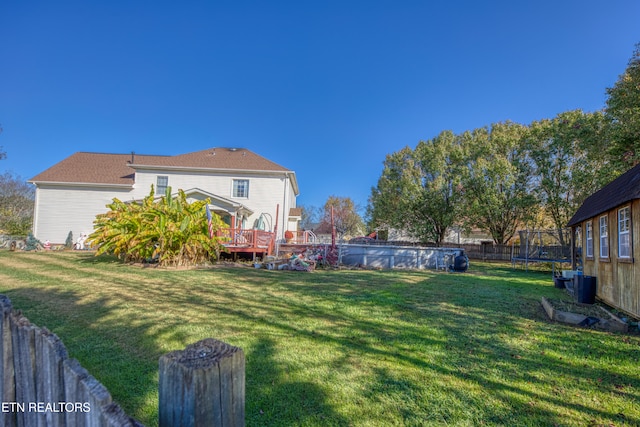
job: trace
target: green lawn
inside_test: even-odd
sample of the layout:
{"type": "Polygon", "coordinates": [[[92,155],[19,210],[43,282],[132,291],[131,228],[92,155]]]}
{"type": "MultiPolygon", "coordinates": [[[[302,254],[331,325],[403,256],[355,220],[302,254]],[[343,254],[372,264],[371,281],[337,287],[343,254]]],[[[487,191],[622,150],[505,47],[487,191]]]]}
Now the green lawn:
{"type": "Polygon", "coordinates": [[[508,267],[474,263],[466,275],[427,271],[316,271],[311,273],[233,268],[186,270],[143,269],[84,253],[28,253],[0,251],[0,289],[34,324],[47,327],[61,337],[71,355],[105,385],[128,413],[149,426],[157,425],[158,357],[209,336],[243,348],[246,355],[246,421],[249,426],[277,425],[281,426],[498,425],[521,426],[609,426],[640,425],[640,337],[581,329],[549,322],[540,304],[541,297],[564,298],[563,292],[553,287],[549,274],[512,270],[508,267]]]}

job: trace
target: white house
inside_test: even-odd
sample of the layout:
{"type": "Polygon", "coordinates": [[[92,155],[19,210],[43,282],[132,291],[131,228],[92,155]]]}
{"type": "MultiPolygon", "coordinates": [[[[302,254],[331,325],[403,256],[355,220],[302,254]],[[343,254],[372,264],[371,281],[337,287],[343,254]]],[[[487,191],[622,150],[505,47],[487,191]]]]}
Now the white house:
{"type": "Polygon", "coordinates": [[[107,205],[115,198],[125,201],[141,200],[149,194],[152,184],[157,195],[162,195],[169,186],[174,194],[181,188],[191,200],[210,198],[210,209],[219,214],[230,227],[250,229],[256,227],[273,232],[277,222],[278,238],[288,229],[296,232],[299,219],[299,211],[296,207],[296,198],[299,193],[295,172],[243,148],[213,148],[205,150],[174,156],[77,152],[29,180],[36,186],[33,235],[42,241],[48,240],[54,243],[64,243],[71,231],[75,237],[93,232],[93,223],[96,215],[108,211],[107,205]]]}

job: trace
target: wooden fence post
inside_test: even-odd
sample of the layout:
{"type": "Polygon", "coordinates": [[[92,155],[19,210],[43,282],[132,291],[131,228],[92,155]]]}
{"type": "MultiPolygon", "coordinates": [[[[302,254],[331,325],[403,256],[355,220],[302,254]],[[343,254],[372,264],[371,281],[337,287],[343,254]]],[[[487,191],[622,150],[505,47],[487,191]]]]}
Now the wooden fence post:
{"type": "MultiPolygon", "coordinates": [[[[88,377],[89,373],[80,364],[76,359],[65,359],[63,363],[64,387],[65,391],[65,401],[70,402],[83,402],[87,400],[84,394],[84,388],[81,384],[81,381],[88,377]]],[[[70,427],[83,427],[87,426],[85,414],[77,411],[65,412],[65,426],[70,427]]]]}
{"type": "Polygon", "coordinates": [[[102,425],[106,427],[144,427],[144,425],[132,418],[128,416],[118,404],[112,402],[102,407],[102,413],[104,420],[102,425]]]}
{"type": "MultiPolygon", "coordinates": [[[[12,335],[10,317],[12,310],[11,302],[8,297],[0,294],[0,354],[1,358],[0,375],[0,402],[15,402],[15,377],[13,355],[12,335]]],[[[8,427],[16,427],[16,416],[15,412],[8,411],[6,412],[0,412],[0,425],[8,427]]]]}
{"type": "MultiPolygon", "coordinates": [[[[20,311],[13,311],[10,317],[11,325],[13,351],[15,376],[16,396],[15,395],[16,402],[26,404],[37,401],[36,392],[36,371],[35,338],[36,332],[39,328],[31,324],[28,319],[21,314],[20,311]]],[[[38,425],[38,413],[27,411],[17,411],[17,427],[30,427],[38,425]]]]}
{"type": "Polygon", "coordinates": [[[163,355],[159,361],[159,427],[194,427],[198,426],[219,427],[245,426],[245,359],[243,349],[209,338],[187,346],[184,351],[176,351],[163,355]]]}
{"type": "Polygon", "coordinates": [[[101,427],[106,425],[106,422],[102,412],[102,408],[112,403],[112,397],[106,388],[92,376],[90,374],[80,381],[80,384],[84,391],[86,398],[83,402],[76,402],[79,403],[88,403],[90,410],[83,413],[87,427],[101,427]]]}
{"type": "MultiPolygon", "coordinates": [[[[59,338],[45,328],[41,328],[36,335],[36,362],[38,370],[36,389],[37,402],[47,402],[52,403],[65,402],[64,385],[63,361],[68,359],[68,353],[65,347],[59,338]]],[[[62,412],[49,411],[44,413],[43,417],[39,418],[39,426],[48,427],[65,427],[65,418],[62,412]]]]}

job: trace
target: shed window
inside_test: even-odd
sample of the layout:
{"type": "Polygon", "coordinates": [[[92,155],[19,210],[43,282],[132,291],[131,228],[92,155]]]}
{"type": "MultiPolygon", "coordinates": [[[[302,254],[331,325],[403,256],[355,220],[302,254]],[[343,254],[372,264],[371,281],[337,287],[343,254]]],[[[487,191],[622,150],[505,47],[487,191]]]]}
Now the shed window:
{"type": "Polygon", "coordinates": [[[608,220],[607,216],[601,216],[599,219],[599,227],[600,249],[600,258],[609,258],[609,252],[608,229],[608,220]]]}
{"type": "Polygon", "coordinates": [[[244,180],[236,179],[238,180],[233,180],[233,186],[232,193],[233,197],[242,198],[248,198],[249,182],[249,180],[244,180]]]}
{"type": "Polygon", "coordinates": [[[630,209],[628,206],[618,210],[618,256],[621,258],[630,258],[631,254],[630,229],[630,209]]]}
{"type": "Polygon", "coordinates": [[[586,256],[592,259],[593,255],[593,229],[592,222],[590,221],[586,223],[586,231],[585,229],[586,235],[586,256]]]}
{"type": "Polygon", "coordinates": [[[168,176],[157,176],[156,195],[164,195],[168,186],[168,176]]]}

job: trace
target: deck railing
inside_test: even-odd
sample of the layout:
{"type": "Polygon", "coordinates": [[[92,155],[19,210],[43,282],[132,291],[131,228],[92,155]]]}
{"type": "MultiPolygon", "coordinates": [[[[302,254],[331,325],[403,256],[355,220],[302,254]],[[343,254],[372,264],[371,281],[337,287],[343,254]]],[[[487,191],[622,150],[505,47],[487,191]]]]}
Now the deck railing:
{"type": "Polygon", "coordinates": [[[273,250],[274,244],[274,233],[266,231],[253,229],[227,228],[223,228],[218,231],[217,236],[223,245],[230,248],[241,248],[250,251],[264,250],[269,253],[273,250]]]}
{"type": "Polygon", "coordinates": [[[310,244],[319,243],[319,240],[313,231],[309,230],[305,230],[301,231],[290,231],[293,235],[292,239],[287,239],[287,243],[300,244],[310,244]]]}

